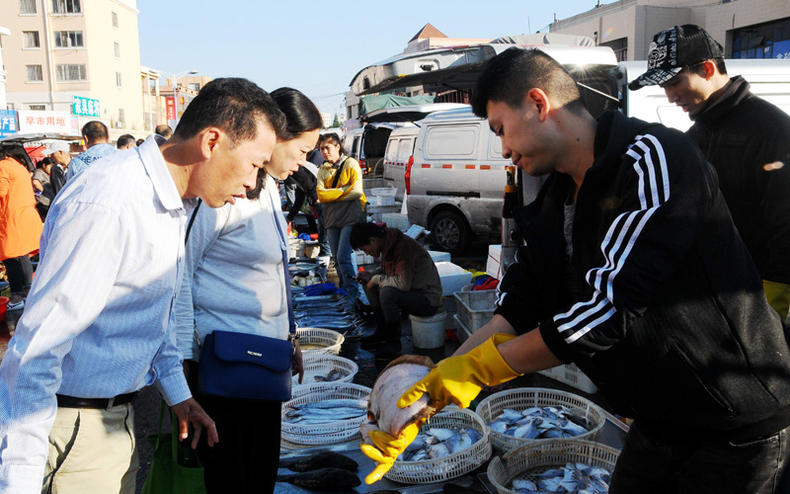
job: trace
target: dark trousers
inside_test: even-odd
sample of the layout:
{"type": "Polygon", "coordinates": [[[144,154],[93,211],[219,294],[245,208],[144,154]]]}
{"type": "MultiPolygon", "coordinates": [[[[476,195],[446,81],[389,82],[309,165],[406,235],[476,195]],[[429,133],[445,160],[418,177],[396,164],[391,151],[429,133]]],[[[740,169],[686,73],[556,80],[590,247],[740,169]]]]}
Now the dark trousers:
{"type": "Polygon", "coordinates": [[[264,494],[273,492],[276,480],[279,461],[281,432],[281,402],[233,399],[196,394],[199,371],[199,363],[190,360],[185,362],[188,370],[187,379],[190,387],[196,399],[216,424],[219,442],[210,448],[204,435],[199,442],[197,452],[204,469],[204,477],[207,494],[246,493],[264,494]]]}
{"type": "Polygon", "coordinates": [[[316,213],[319,249],[319,255],[322,256],[330,255],[331,251],[327,236],[326,229],[324,225],[323,214],[323,206],[317,202],[314,206],[316,213]]]}
{"type": "Polygon", "coordinates": [[[431,305],[426,296],[419,292],[407,292],[389,286],[381,288],[376,286],[370,289],[366,289],[366,294],[371,305],[374,309],[379,320],[379,326],[378,331],[385,331],[387,340],[398,340],[400,336],[399,332],[401,313],[422,317],[433,316],[439,309],[431,305]]]}
{"type": "Polygon", "coordinates": [[[32,263],[28,255],[24,255],[18,257],[6,259],[2,261],[5,266],[7,276],[12,294],[18,294],[26,297],[32,283],[33,270],[32,263]]]}
{"type": "Polygon", "coordinates": [[[690,493],[729,494],[790,494],[790,426],[768,437],[743,442],[711,441],[701,441],[692,437],[679,441],[671,441],[653,434],[648,435],[635,424],[630,431],[618,460],[609,490],[609,494],[685,494],[690,493]]]}

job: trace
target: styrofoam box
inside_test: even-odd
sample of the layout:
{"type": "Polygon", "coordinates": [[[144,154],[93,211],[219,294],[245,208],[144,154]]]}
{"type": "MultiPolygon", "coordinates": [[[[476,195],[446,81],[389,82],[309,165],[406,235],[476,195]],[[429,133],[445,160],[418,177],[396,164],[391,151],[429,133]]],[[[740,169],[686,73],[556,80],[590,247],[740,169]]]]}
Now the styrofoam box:
{"type": "Polygon", "coordinates": [[[395,199],[394,195],[392,196],[367,196],[367,201],[370,206],[395,206],[395,199]]]}
{"type": "Polygon", "coordinates": [[[435,264],[441,281],[443,293],[446,296],[451,295],[460,290],[466,285],[470,283],[472,278],[472,274],[461,267],[450,262],[437,262],[435,264]]]}
{"type": "Polygon", "coordinates": [[[429,250],[428,252],[434,262],[451,262],[451,257],[450,253],[446,252],[437,251],[429,250]]]}
{"type": "Polygon", "coordinates": [[[410,224],[407,215],[398,213],[383,213],[382,216],[382,222],[386,223],[388,227],[394,228],[398,229],[402,231],[406,230],[410,224]]]}
{"type": "Polygon", "coordinates": [[[497,279],[501,279],[504,274],[501,271],[501,266],[502,248],[501,244],[496,244],[492,245],[489,245],[488,256],[486,264],[486,274],[497,279]]]}
{"type": "Polygon", "coordinates": [[[574,364],[567,364],[540,371],[538,373],[556,380],[585,392],[590,393],[595,393],[598,389],[592,381],[574,364]]]}
{"type": "Polygon", "coordinates": [[[368,205],[366,212],[368,216],[370,216],[374,222],[381,222],[384,214],[391,213],[397,213],[400,211],[400,207],[396,205],[380,206],[368,205]]]}

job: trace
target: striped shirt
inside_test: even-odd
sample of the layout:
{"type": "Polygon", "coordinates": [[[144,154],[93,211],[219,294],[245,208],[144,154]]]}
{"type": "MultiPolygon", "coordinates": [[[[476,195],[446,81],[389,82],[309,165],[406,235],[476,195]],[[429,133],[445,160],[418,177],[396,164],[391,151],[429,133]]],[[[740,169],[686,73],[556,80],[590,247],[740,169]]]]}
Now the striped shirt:
{"type": "Polygon", "coordinates": [[[116,154],[104,160],[101,167],[91,167],[67,183],[50,208],[41,239],[41,261],[22,315],[0,368],[0,493],[39,493],[49,447],[48,434],[56,414],[56,393],[85,398],[107,398],[134,391],[156,382],[170,405],[190,398],[173,333],[167,330],[180,283],[186,210],[160,151],[154,136],[136,150],[116,154]]]}

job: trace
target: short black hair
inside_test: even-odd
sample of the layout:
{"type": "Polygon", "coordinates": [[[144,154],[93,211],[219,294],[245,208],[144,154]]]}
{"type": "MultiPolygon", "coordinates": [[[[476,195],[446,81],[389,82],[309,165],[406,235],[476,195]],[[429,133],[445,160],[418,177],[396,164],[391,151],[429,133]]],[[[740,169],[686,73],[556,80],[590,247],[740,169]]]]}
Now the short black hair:
{"type": "Polygon", "coordinates": [[[311,131],[322,128],[323,122],[320,112],[313,102],[305,95],[301,92],[295,89],[287,87],[283,87],[275,90],[270,94],[272,98],[285,115],[286,123],[284,131],[279,137],[284,140],[294,139],[304,132],[311,131]]]}
{"type": "Polygon", "coordinates": [[[158,124],[155,128],[155,133],[165,138],[165,139],[169,139],[173,134],[173,132],[171,128],[166,124],[158,124]]]}
{"type": "MultiPolygon", "coordinates": [[[[719,73],[726,76],[727,72],[726,65],[724,59],[720,57],[709,59],[714,62],[719,73]]],[[[695,73],[700,72],[704,64],[708,60],[705,60],[685,69],[695,73]]]]}
{"type": "Polygon", "coordinates": [[[100,121],[93,120],[87,123],[83,126],[81,132],[88,142],[94,142],[100,140],[107,140],[109,136],[108,130],[105,124],[100,121]]]}
{"type": "Polygon", "coordinates": [[[328,132],[320,135],[319,137],[317,145],[319,148],[322,143],[326,141],[334,141],[340,148],[340,154],[346,154],[344,149],[340,138],[338,134],[334,132],[328,132]]]}
{"type": "Polygon", "coordinates": [[[136,144],[138,147],[144,143],[145,141],[145,139],[139,138],[141,139],[137,139],[136,144]]]}
{"type": "Polygon", "coordinates": [[[369,243],[370,238],[374,237],[383,238],[386,236],[386,228],[375,223],[363,222],[353,224],[350,234],[350,242],[352,249],[357,250],[369,243]]]}
{"type": "Polygon", "coordinates": [[[120,136],[117,140],[116,144],[117,148],[120,148],[129,144],[134,144],[135,142],[135,137],[129,134],[125,134],[120,136]]]}
{"type": "Polygon", "coordinates": [[[36,167],[40,169],[47,165],[54,165],[55,163],[54,159],[50,157],[45,157],[37,163],[36,167]]]}
{"type": "Polygon", "coordinates": [[[488,61],[478,79],[472,98],[472,107],[475,115],[487,119],[487,105],[490,101],[503,102],[512,108],[520,108],[527,92],[533,88],[541,89],[556,102],[574,113],[584,109],[580,93],[575,81],[568,71],[557,61],[542,51],[535,49],[525,49],[513,47],[506,50],[488,61]]]}
{"type": "Polygon", "coordinates": [[[256,139],[258,120],[265,117],[278,137],[284,133],[286,118],[268,93],[249,80],[241,78],[221,78],[213,80],[203,87],[198,94],[188,105],[175,129],[173,137],[179,140],[188,140],[207,127],[215,126],[227,133],[234,144],[244,140],[256,139]]]}

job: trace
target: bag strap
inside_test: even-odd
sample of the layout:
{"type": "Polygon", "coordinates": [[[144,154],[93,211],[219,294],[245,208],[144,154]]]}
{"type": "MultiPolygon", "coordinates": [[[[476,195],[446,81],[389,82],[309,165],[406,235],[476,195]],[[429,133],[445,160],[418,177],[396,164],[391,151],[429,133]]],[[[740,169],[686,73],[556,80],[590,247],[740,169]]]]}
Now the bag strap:
{"type": "Polygon", "coordinates": [[[335,175],[334,176],[331,188],[336,188],[345,164],[348,159],[348,157],[346,157],[341,163],[335,175]]]}
{"type": "Polygon", "coordinates": [[[199,208],[202,203],[202,199],[199,198],[195,207],[189,219],[185,235],[185,246],[188,239],[199,208]]]}
{"type": "Polygon", "coordinates": [[[288,255],[287,251],[288,243],[288,239],[283,230],[277,215],[281,215],[278,205],[274,202],[274,198],[272,196],[273,213],[273,219],[284,247],[281,250],[283,261],[284,280],[285,284],[289,324],[289,334],[293,336],[296,332],[296,328],[295,319],[292,302],[290,275],[288,267],[288,255]]]}

